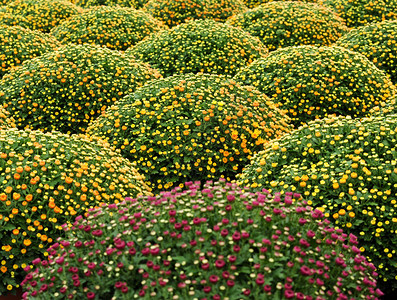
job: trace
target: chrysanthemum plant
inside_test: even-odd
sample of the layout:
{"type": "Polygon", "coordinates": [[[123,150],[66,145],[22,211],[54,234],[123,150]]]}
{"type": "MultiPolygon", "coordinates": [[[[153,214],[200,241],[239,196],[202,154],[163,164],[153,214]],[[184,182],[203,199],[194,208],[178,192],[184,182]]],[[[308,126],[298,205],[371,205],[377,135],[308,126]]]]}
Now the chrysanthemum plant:
{"type": "Polygon", "coordinates": [[[118,204],[112,204],[90,211],[87,218],[77,217],[71,228],[65,227],[67,238],[60,238],[49,250],[49,257],[45,260],[35,259],[33,269],[27,268],[28,273],[23,283],[25,291],[24,299],[80,299],[231,299],[343,299],[364,297],[374,299],[383,294],[376,287],[376,269],[361,255],[356,238],[332,227],[319,210],[313,210],[298,194],[272,195],[265,190],[261,193],[254,193],[247,189],[240,189],[236,185],[221,181],[216,183],[208,182],[201,188],[199,183],[186,182],[187,190],[176,189],[156,196],[135,199],[129,198],[118,204]]]}

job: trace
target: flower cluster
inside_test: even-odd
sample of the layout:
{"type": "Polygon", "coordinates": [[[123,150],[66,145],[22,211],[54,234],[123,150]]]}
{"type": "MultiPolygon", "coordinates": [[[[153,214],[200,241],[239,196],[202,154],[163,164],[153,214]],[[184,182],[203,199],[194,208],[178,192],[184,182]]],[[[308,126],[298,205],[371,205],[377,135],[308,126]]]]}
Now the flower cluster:
{"type": "Polygon", "coordinates": [[[371,61],[380,69],[385,71],[389,75],[392,82],[397,84],[397,63],[396,59],[397,55],[397,21],[386,21],[378,23],[373,23],[353,30],[337,41],[336,45],[361,53],[371,61]]]}
{"type": "Polygon", "coordinates": [[[139,172],[145,175],[153,189],[166,189],[177,184],[181,184],[190,178],[196,180],[204,180],[221,177],[234,178],[255,152],[263,149],[263,144],[290,131],[289,120],[268,98],[251,87],[242,87],[232,80],[220,75],[196,74],[174,76],[153,81],[118,102],[90,124],[86,133],[103,138],[120,150],[122,155],[135,163],[139,172]]]}
{"type": "MultiPolygon", "coordinates": [[[[101,5],[108,6],[112,6],[131,7],[136,8],[137,6],[137,2],[142,2],[142,0],[71,0],[71,2],[77,5],[82,7],[101,6],[101,5]]],[[[145,1],[143,2],[147,2],[147,0],[145,1]]]]}
{"type": "Polygon", "coordinates": [[[22,66],[7,73],[0,82],[0,104],[4,104],[7,109],[17,121],[17,127],[22,128],[38,129],[44,131],[58,130],[67,133],[83,133],[89,122],[97,116],[109,106],[125,95],[134,92],[137,87],[141,86],[147,81],[161,76],[157,71],[151,68],[146,64],[132,60],[119,52],[97,46],[69,44],[54,51],[25,62],[22,66]]]}
{"type": "Polygon", "coordinates": [[[268,57],[259,59],[239,72],[235,77],[237,81],[257,87],[262,92],[269,96],[274,102],[282,104],[282,109],[287,109],[295,125],[300,125],[314,119],[320,118],[329,114],[348,115],[355,117],[368,116],[371,108],[382,104],[395,94],[395,88],[384,72],[380,70],[363,55],[340,47],[329,47],[300,46],[284,48],[270,53],[268,57]]]}
{"type": "Polygon", "coordinates": [[[15,122],[15,120],[6,109],[2,106],[0,106],[0,130],[11,128],[15,128],[16,127],[15,122]]]}
{"type": "Polygon", "coordinates": [[[163,24],[150,15],[144,12],[130,8],[99,6],[101,7],[94,7],[74,16],[51,30],[51,34],[55,36],[60,42],[65,44],[70,43],[83,44],[85,43],[103,45],[110,49],[125,50],[143,39],[152,33],[165,28],[163,24]]]}
{"type": "Polygon", "coordinates": [[[149,0],[147,4],[142,8],[158,19],[170,26],[175,26],[190,20],[205,19],[211,19],[222,22],[232,15],[240,13],[246,10],[247,8],[241,0],[149,0]]]}
{"type": "Polygon", "coordinates": [[[151,66],[158,69],[165,77],[177,74],[196,73],[202,72],[205,73],[227,75],[234,75],[240,68],[248,65],[258,58],[265,56],[269,50],[262,44],[258,38],[254,37],[240,29],[210,20],[200,20],[196,21],[191,21],[168,30],[164,30],[156,34],[150,36],[125,52],[132,55],[137,59],[150,63],[151,66]]]}
{"type": "Polygon", "coordinates": [[[318,0],[318,2],[324,5],[328,6],[333,9],[345,20],[348,27],[357,27],[369,24],[375,22],[380,22],[384,20],[395,19],[397,18],[397,0],[379,0],[375,1],[371,0],[348,0],[350,1],[342,0],[318,0]]]}
{"type": "Polygon", "coordinates": [[[0,130],[0,179],[0,238],[1,242],[0,253],[0,273],[2,279],[0,285],[0,294],[17,286],[22,280],[22,269],[38,256],[43,257],[46,247],[62,233],[60,225],[71,220],[72,216],[83,214],[88,210],[105,202],[110,203],[117,203],[127,195],[151,194],[149,189],[144,183],[144,178],[140,176],[129,162],[118,154],[107,148],[105,143],[98,140],[91,140],[84,136],[70,136],[57,133],[45,134],[39,131],[21,131],[14,129],[0,130]]]}
{"type": "Polygon", "coordinates": [[[236,300],[259,299],[345,299],[362,296],[366,299],[375,299],[383,293],[376,288],[376,270],[360,253],[357,237],[332,228],[319,210],[313,210],[302,201],[299,194],[288,193],[284,198],[277,194],[273,196],[265,190],[256,194],[221,181],[217,183],[207,182],[201,191],[199,183],[187,183],[188,189],[183,191],[176,189],[171,192],[163,192],[160,196],[135,199],[128,198],[117,205],[113,204],[89,211],[87,218],[77,217],[71,228],[66,228],[66,238],[61,238],[50,248],[48,260],[34,259],[34,269],[29,271],[23,283],[25,291],[23,298],[47,299],[50,294],[52,299],[228,299],[236,300]]]}
{"type": "Polygon", "coordinates": [[[56,26],[64,20],[69,18],[73,15],[79,13],[78,7],[66,0],[16,0],[6,5],[4,10],[12,15],[25,17],[26,21],[23,26],[27,26],[31,29],[45,32],[49,32],[52,28],[56,26]]]}
{"type": "Polygon", "coordinates": [[[282,2],[298,1],[303,2],[307,2],[316,3],[322,1],[320,0],[243,0],[244,4],[249,8],[253,8],[267,3],[275,1],[282,2]]]}
{"type": "Polygon", "coordinates": [[[25,17],[17,15],[13,15],[9,13],[8,14],[4,8],[0,8],[0,25],[16,26],[20,26],[26,28],[28,28],[28,22],[25,17]]]}
{"type": "Polygon", "coordinates": [[[397,192],[397,154],[396,150],[397,122],[397,115],[366,118],[361,121],[342,116],[313,121],[283,137],[266,145],[264,151],[257,154],[238,179],[241,184],[250,186],[259,190],[263,187],[271,186],[275,191],[290,190],[302,193],[309,204],[327,211],[326,217],[330,217],[335,224],[358,236],[362,247],[361,249],[379,269],[382,280],[387,281],[388,287],[397,287],[397,219],[396,214],[397,204],[396,200],[397,192]]]}
{"type": "Polygon", "coordinates": [[[270,50],[289,46],[308,45],[312,45],[327,46],[332,44],[348,31],[344,21],[335,13],[331,9],[312,3],[275,1],[255,8],[229,18],[227,24],[240,28],[259,38],[270,50]]]}
{"type": "Polygon", "coordinates": [[[23,63],[23,61],[28,60],[41,55],[49,51],[54,50],[60,46],[59,42],[52,36],[38,31],[34,31],[17,26],[12,26],[0,25],[0,78],[11,69],[23,63]]]}

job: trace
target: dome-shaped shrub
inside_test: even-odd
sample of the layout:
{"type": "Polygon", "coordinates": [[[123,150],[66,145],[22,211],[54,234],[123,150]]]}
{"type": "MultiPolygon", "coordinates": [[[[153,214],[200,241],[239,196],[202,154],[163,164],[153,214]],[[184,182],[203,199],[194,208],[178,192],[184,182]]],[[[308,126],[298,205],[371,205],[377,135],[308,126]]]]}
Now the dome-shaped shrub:
{"type": "Polygon", "coordinates": [[[77,5],[82,7],[101,6],[101,5],[106,6],[111,6],[132,7],[137,7],[137,2],[141,1],[143,0],[72,0],[70,1],[77,5]]]}
{"type": "Polygon", "coordinates": [[[276,2],[274,1],[281,2],[294,1],[305,2],[316,3],[322,1],[320,0],[243,0],[244,4],[249,8],[253,8],[258,6],[264,4],[271,2],[276,2]]]}
{"type": "Polygon", "coordinates": [[[229,17],[235,14],[241,13],[247,9],[242,0],[164,0],[149,0],[147,4],[142,8],[158,19],[170,26],[175,26],[190,20],[205,19],[212,19],[216,21],[224,21],[229,17]]]}
{"type": "Polygon", "coordinates": [[[90,121],[95,118],[106,108],[125,95],[134,92],[137,87],[141,86],[147,81],[161,76],[157,71],[151,68],[146,64],[135,61],[119,52],[96,46],[71,44],[26,62],[19,68],[13,70],[6,74],[0,82],[0,104],[5,104],[7,109],[17,121],[18,128],[25,128],[38,129],[44,131],[58,130],[67,133],[79,133],[84,131],[90,121]]]}
{"type": "Polygon", "coordinates": [[[240,189],[234,184],[206,183],[201,191],[199,183],[190,183],[188,190],[163,193],[157,197],[134,199],[129,198],[118,204],[109,205],[90,211],[87,218],[77,217],[73,227],[66,229],[66,238],[61,239],[49,249],[48,261],[33,260],[35,265],[24,281],[24,286],[27,290],[23,299],[34,296],[43,299],[55,294],[61,295],[66,299],[69,295],[83,299],[273,299],[345,299],[363,296],[373,300],[382,294],[376,287],[374,267],[360,253],[355,236],[346,234],[329,226],[329,221],[323,219],[320,211],[312,209],[299,199],[299,195],[291,193],[282,198],[278,195],[273,196],[266,191],[256,194],[240,189]]]}
{"type": "Polygon", "coordinates": [[[383,280],[392,281],[388,284],[397,288],[397,237],[396,197],[397,193],[397,154],[396,150],[397,122],[397,115],[366,118],[361,121],[344,117],[340,117],[314,121],[277,140],[266,144],[266,149],[255,156],[239,178],[241,184],[250,186],[258,190],[270,186],[276,191],[283,190],[301,192],[310,205],[322,207],[329,212],[329,215],[335,224],[358,236],[364,252],[378,268],[383,280]]]}
{"type": "Polygon", "coordinates": [[[361,26],[366,25],[373,22],[380,22],[386,19],[397,19],[397,0],[328,0],[319,0],[319,2],[333,9],[345,20],[348,27],[357,27],[361,26]]]}
{"type": "Polygon", "coordinates": [[[234,16],[227,21],[228,24],[240,28],[254,36],[258,37],[270,50],[289,46],[304,45],[313,45],[326,46],[330,45],[348,31],[344,21],[335,13],[330,9],[316,4],[299,2],[290,2],[276,1],[255,8],[234,16]]]}
{"type": "Polygon", "coordinates": [[[162,23],[143,11],[139,11],[132,8],[112,7],[103,6],[92,8],[81,14],[76,15],[54,28],[51,32],[58,40],[65,44],[70,43],[83,44],[85,43],[103,45],[111,49],[125,50],[143,39],[152,33],[156,32],[165,27],[162,23]]]}
{"type": "Polygon", "coordinates": [[[282,104],[282,109],[287,109],[295,125],[299,125],[308,121],[325,116],[329,114],[348,115],[355,117],[362,117],[368,115],[371,108],[387,101],[395,92],[395,88],[384,72],[376,68],[374,64],[361,54],[338,47],[328,47],[300,46],[280,49],[271,53],[268,57],[259,59],[239,72],[235,77],[237,81],[257,87],[260,91],[268,95],[273,101],[282,104]]]}
{"type": "Polygon", "coordinates": [[[353,30],[337,41],[336,45],[358,52],[364,55],[380,69],[385,71],[389,75],[393,83],[397,83],[397,20],[395,21],[386,21],[379,23],[373,23],[353,30]]]}
{"type": "Polygon", "coordinates": [[[66,222],[71,221],[72,216],[82,214],[89,208],[95,207],[104,202],[113,203],[118,201],[128,195],[150,194],[148,187],[144,184],[143,179],[128,161],[106,147],[98,140],[93,141],[83,136],[69,136],[54,132],[45,134],[39,131],[20,131],[16,129],[0,130],[0,238],[1,242],[0,253],[1,260],[0,271],[1,277],[0,294],[11,287],[17,287],[22,280],[22,269],[38,256],[42,257],[45,250],[52,241],[62,233],[60,226],[66,222]]]}
{"type": "Polygon", "coordinates": [[[25,17],[17,15],[13,15],[9,13],[7,13],[5,9],[1,8],[0,9],[0,25],[16,26],[20,26],[25,28],[29,28],[28,22],[25,17]]]}
{"type": "Polygon", "coordinates": [[[69,1],[63,0],[15,0],[7,5],[4,11],[17,16],[22,16],[28,21],[24,25],[29,27],[30,29],[39,30],[45,32],[49,32],[54,27],[61,23],[64,20],[79,12],[77,7],[69,1]]]}
{"type": "Polygon", "coordinates": [[[17,26],[12,26],[0,25],[0,78],[8,71],[16,66],[20,65],[23,61],[28,60],[41,55],[49,51],[54,50],[60,46],[60,44],[55,38],[50,35],[42,33],[38,31],[34,31],[17,26]]]}
{"type": "Polygon", "coordinates": [[[240,29],[210,20],[199,20],[180,25],[169,30],[164,30],[147,38],[128,50],[127,53],[132,55],[137,59],[150,63],[152,67],[159,69],[164,76],[170,76],[175,74],[196,73],[200,72],[227,75],[234,75],[241,67],[246,66],[256,59],[266,55],[268,51],[258,38],[254,37],[240,29]]]}
{"type": "Polygon", "coordinates": [[[266,97],[251,87],[242,87],[226,77],[217,75],[198,75],[186,74],[153,81],[121,100],[90,124],[87,133],[106,139],[113,145],[121,150],[122,155],[135,163],[138,171],[146,176],[150,185],[155,189],[166,189],[176,184],[181,184],[190,178],[196,180],[203,180],[222,177],[233,178],[248,161],[249,157],[263,148],[268,139],[276,138],[289,131],[288,118],[266,97]]]}

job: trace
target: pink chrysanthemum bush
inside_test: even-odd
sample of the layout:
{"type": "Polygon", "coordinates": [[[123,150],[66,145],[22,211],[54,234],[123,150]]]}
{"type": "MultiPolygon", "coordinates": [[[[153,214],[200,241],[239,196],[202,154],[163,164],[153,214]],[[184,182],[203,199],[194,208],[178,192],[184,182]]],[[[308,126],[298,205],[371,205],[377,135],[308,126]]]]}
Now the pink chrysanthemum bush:
{"type": "Polygon", "coordinates": [[[162,192],[159,196],[134,199],[129,198],[118,204],[112,204],[90,211],[87,218],[78,216],[70,229],[65,226],[66,238],[59,239],[49,250],[48,260],[35,259],[33,269],[25,268],[29,272],[23,282],[25,290],[24,299],[80,299],[273,299],[345,299],[364,296],[368,299],[375,299],[383,293],[376,288],[375,269],[360,253],[356,237],[335,229],[324,219],[321,211],[313,210],[302,201],[299,194],[287,193],[282,197],[278,194],[272,195],[265,190],[261,193],[253,193],[236,185],[221,181],[216,183],[208,182],[201,189],[199,183],[186,183],[187,190],[176,189],[170,192],[162,192]]]}

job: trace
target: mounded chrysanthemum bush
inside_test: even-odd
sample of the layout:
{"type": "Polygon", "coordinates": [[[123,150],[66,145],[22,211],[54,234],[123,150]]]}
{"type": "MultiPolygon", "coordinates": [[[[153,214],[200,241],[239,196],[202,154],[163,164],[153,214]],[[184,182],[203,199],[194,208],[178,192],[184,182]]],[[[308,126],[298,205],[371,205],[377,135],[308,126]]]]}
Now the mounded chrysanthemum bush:
{"type": "Polygon", "coordinates": [[[17,26],[12,26],[0,25],[0,78],[11,69],[23,63],[23,61],[28,60],[41,55],[52,50],[54,50],[60,46],[60,44],[55,38],[50,35],[17,26]]]}
{"type": "Polygon", "coordinates": [[[299,46],[279,49],[268,56],[257,60],[246,68],[241,69],[234,78],[243,84],[252,85],[270,97],[272,101],[281,104],[281,108],[288,110],[290,117],[295,125],[301,125],[311,120],[323,117],[329,114],[344,115],[349,115],[353,117],[361,117],[368,116],[370,109],[388,101],[395,93],[395,88],[384,72],[380,70],[364,56],[358,53],[336,46],[331,47],[299,46]]]}
{"type": "Polygon", "coordinates": [[[328,46],[338,40],[342,35],[348,31],[344,21],[333,11],[329,8],[311,3],[275,1],[260,6],[229,18],[227,24],[240,28],[254,36],[258,37],[270,50],[274,50],[288,46],[309,45],[328,46]]]}
{"type": "Polygon", "coordinates": [[[386,116],[365,118],[361,121],[342,116],[314,121],[282,137],[267,144],[264,151],[255,155],[238,179],[240,184],[260,190],[264,187],[272,187],[273,191],[294,191],[302,194],[309,204],[326,211],[333,223],[358,236],[362,251],[377,267],[382,281],[386,281],[386,289],[397,288],[397,206],[396,202],[397,190],[397,154],[396,150],[397,124],[397,114],[386,116]]]}
{"type": "Polygon", "coordinates": [[[356,237],[334,229],[318,210],[313,210],[302,201],[299,194],[290,193],[282,197],[277,194],[273,195],[265,191],[256,194],[221,181],[216,183],[208,182],[201,188],[199,183],[187,183],[188,189],[165,192],[158,196],[135,199],[128,198],[119,204],[112,204],[90,211],[87,218],[77,217],[71,228],[66,228],[66,238],[59,239],[49,250],[48,260],[35,259],[33,268],[24,279],[25,299],[69,298],[96,299],[256,299],[344,299],[363,296],[367,299],[375,299],[382,294],[376,287],[375,267],[360,254],[356,237]]]}
{"type": "Polygon", "coordinates": [[[396,72],[397,64],[397,20],[395,21],[386,21],[378,23],[374,23],[354,29],[336,42],[336,45],[361,53],[371,61],[380,69],[385,71],[389,75],[393,83],[397,83],[397,70],[396,72]]]}
{"type": "Polygon", "coordinates": [[[22,16],[17,16],[6,12],[5,8],[1,7],[0,8],[0,25],[16,26],[20,26],[25,28],[29,28],[28,23],[27,25],[28,21],[22,16]]]}
{"type": "Polygon", "coordinates": [[[197,21],[191,21],[168,30],[164,30],[150,36],[133,47],[127,50],[126,53],[132,55],[137,59],[150,63],[151,66],[158,69],[165,77],[177,74],[196,73],[202,72],[205,73],[227,75],[234,75],[240,68],[248,65],[257,59],[268,54],[268,49],[262,44],[258,38],[254,37],[240,29],[210,20],[199,20],[197,21]]]}
{"type": "Polygon", "coordinates": [[[26,21],[23,26],[27,26],[31,29],[45,32],[49,32],[54,27],[61,23],[64,20],[69,18],[73,15],[79,13],[78,7],[66,0],[16,0],[5,5],[5,11],[13,15],[24,17],[26,21]]]}
{"type": "Polygon", "coordinates": [[[261,5],[271,2],[275,1],[282,2],[293,1],[308,2],[312,3],[321,2],[318,0],[243,0],[244,4],[249,8],[253,8],[258,6],[261,5]]]}
{"type": "Polygon", "coordinates": [[[51,30],[51,34],[64,44],[70,43],[83,44],[85,43],[103,45],[110,49],[125,50],[134,45],[149,35],[162,29],[166,28],[161,21],[159,21],[150,15],[142,11],[132,8],[99,6],[91,8],[83,13],[74,16],[51,30]]]}
{"type": "Polygon", "coordinates": [[[84,214],[87,210],[103,203],[117,203],[128,195],[150,194],[150,189],[144,183],[144,179],[136,170],[131,163],[110,149],[101,140],[92,140],[84,136],[69,136],[55,132],[45,134],[39,131],[21,131],[14,129],[0,130],[0,238],[1,242],[0,253],[0,272],[1,276],[0,295],[19,286],[23,278],[22,269],[31,263],[34,258],[39,257],[44,258],[46,248],[58,237],[63,234],[60,226],[66,222],[72,221],[72,217],[84,214]]]}
{"type": "Polygon", "coordinates": [[[380,22],[386,20],[397,19],[397,0],[348,0],[350,1],[342,0],[318,0],[318,2],[333,9],[345,20],[348,27],[357,27],[369,24],[375,22],[380,22]]]}
{"type": "Polygon", "coordinates": [[[182,184],[190,178],[196,180],[204,180],[221,177],[234,178],[255,152],[260,151],[269,139],[276,138],[290,131],[289,120],[268,98],[251,87],[243,87],[225,76],[202,74],[187,74],[160,79],[147,84],[132,94],[119,101],[102,115],[92,122],[87,130],[88,134],[103,138],[120,150],[122,155],[135,163],[138,171],[146,176],[149,184],[156,190],[167,189],[178,184],[182,184]]]}
{"type": "Polygon", "coordinates": [[[7,73],[0,82],[0,104],[4,104],[6,108],[14,117],[17,121],[17,125],[19,129],[27,128],[45,131],[58,130],[65,133],[79,133],[84,132],[90,121],[95,118],[109,106],[126,95],[133,92],[147,81],[161,77],[159,73],[146,64],[134,60],[117,51],[90,45],[76,45],[70,44],[26,62],[22,66],[7,73]]]}
{"type": "Polygon", "coordinates": [[[143,1],[141,0],[69,0],[72,2],[77,5],[83,7],[100,6],[102,5],[107,6],[111,6],[132,7],[137,7],[137,3],[143,1]]]}
{"type": "Polygon", "coordinates": [[[183,23],[190,20],[207,19],[212,19],[220,22],[224,21],[229,17],[235,14],[241,13],[247,9],[242,0],[149,0],[143,9],[151,14],[156,18],[163,21],[166,24],[172,27],[183,23]]]}

